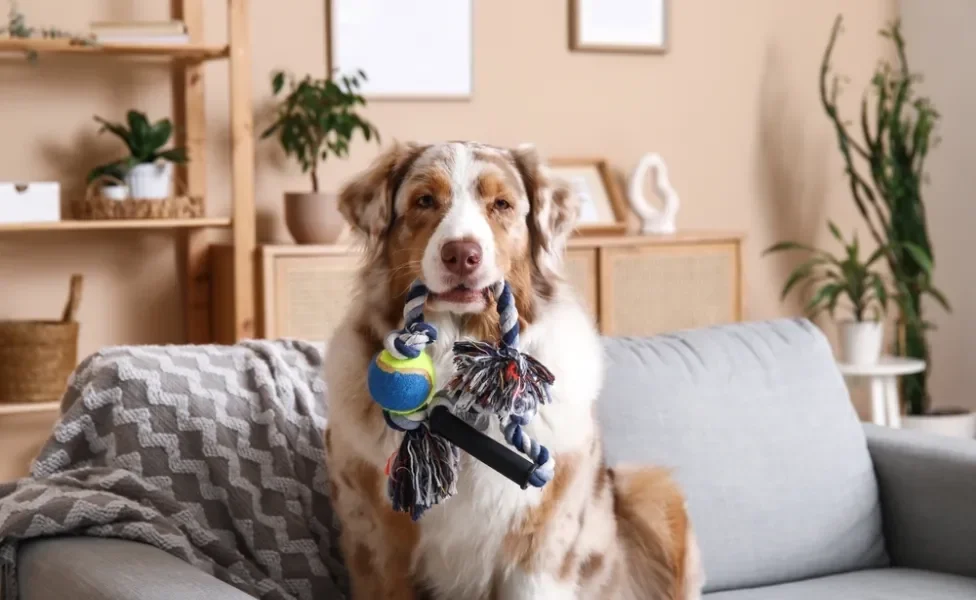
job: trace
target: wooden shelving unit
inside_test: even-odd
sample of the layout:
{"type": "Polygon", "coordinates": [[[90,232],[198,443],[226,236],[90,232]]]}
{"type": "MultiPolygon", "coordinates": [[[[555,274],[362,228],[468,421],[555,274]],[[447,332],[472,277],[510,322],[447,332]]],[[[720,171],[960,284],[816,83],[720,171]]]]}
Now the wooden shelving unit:
{"type": "Polygon", "coordinates": [[[28,39],[0,39],[0,53],[11,53],[36,52],[40,54],[60,54],[173,59],[194,62],[229,58],[229,46],[208,45],[199,43],[177,44],[102,44],[90,46],[72,43],[64,40],[28,39]]]}
{"type": "Polygon", "coordinates": [[[60,402],[36,402],[34,403],[0,403],[0,416],[36,413],[57,412],[60,408],[60,402]]]}
{"type": "Polygon", "coordinates": [[[193,218],[191,219],[157,219],[109,220],[66,220],[55,222],[0,224],[0,233],[51,231],[100,231],[123,230],[169,230],[188,229],[229,228],[232,223],[230,218],[193,218]]]}
{"type": "MultiPolygon", "coordinates": [[[[92,60],[125,59],[169,61],[173,76],[173,118],[177,144],[186,147],[193,160],[182,167],[178,177],[184,181],[187,195],[206,198],[207,116],[205,110],[203,62],[224,59],[229,63],[229,94],[232,207],[230,216],[189,219],[105,220],[101,221],[66,220],[52,223],[0,224],[0,235],[34,232],[69,231],[96,231],[108,234],[121,231],[173,232],[183,266],[180,281],[184,299],[185,337],[189,343],[207,343],[213,340],[211,309],[211,279],[208,256],[211,230],[223,228],[231,230],[231,245],[233,249],[232,298],[219,308],[222,314],[232,314],[234,340],[254,335],[254,275],[253,262],[256,244],[254,197],[254,147],[251,86],[250,0],[227,0],[228,44],[208,44],[204,39],[204,0],[169,0],[172,18],[185,22],[190,41],[186,44],[116,44],[80,45],[61,40],[27,39],[0,39],[0,59],[17,53],[35,52],[39,55],[69,55],[92,60]]],[[[0,405],[0,415],[51,410],[49,405],[0,405]]]]}

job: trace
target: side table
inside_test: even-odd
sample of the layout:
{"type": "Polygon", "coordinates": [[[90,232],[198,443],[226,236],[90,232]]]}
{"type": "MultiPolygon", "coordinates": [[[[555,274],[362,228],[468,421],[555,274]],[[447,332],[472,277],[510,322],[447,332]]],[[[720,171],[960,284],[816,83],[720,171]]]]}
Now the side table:
{"type": "Polygon", "coordinates": [[[896,428],[901,428],[901,413],[897,380],[900,376],[922,372],[927,367],[924,360],[890,356],[884,356],[876,364],[859,365],[843,363],[838,363],[839,370],[848,381],[866,379],[870,384],[871,406],[871,419],[874,424],[896,428]]]}

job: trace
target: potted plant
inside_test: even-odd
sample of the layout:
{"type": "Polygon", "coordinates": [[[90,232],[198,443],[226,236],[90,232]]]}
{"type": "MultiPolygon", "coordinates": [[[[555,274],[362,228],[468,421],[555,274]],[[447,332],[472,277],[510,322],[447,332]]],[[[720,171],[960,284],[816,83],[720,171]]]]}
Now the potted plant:
{"type": "MultiPolygon", "coordinates": [[[[884,257],[890,271],[899,313],[899,332],[894,338],[894,354],[927,361],[927,370],[932,367],[927,336],[932,326],[923,313],[923,298],[930,297],[947,312],[951,309],[946,298],[933,284],[934,257],[928,232],[922,189],[928,178],[924,164],[930,150],[939,141],[934,132],[940,116],[929,98],[917,94],[914,87],[921,77],[909,69],[905,43],[898,21],[880,32],[893,43],[897,64],[880,63],[862,100],[858,139],[852,134],[838,107],[838,76],[834,75],[829,85],[830,60],[843,19],[838,15],[833,27],[820,70],[820,91],[821,101],[834,129],[844,162],[853,200],[874,240],[886,249],[884,257]]],[[[946,419],[948,428],[961,419],[967,422],[968,437],[976,434],[976,413],[963,409],[932,410],[926,372],[903,377],[902,394],[908,417],[901,420],[906,427],[920,426],[922,422],[946,419]]],[[[938,428],[939,424],[925,424],[925,428],[938,428]]]]}
{"type": "Polygon", "coordinates": [[[89,176],[98,171],[98,176],[122,174],[130,197],[137,199],[162,200],[172,197],[173,165],[186,162],[187,156],[183,148],[163,149],[169,142],[173,132],[172,122],[167,118],[151,123],[144,113],[130,109],[127,114],[127,124],[113,123],[97,116],[93,118],[103,126],[98,133],[107,131],[117,136],[126,144],[130,155],[118,161],[96,168],[89,176]]]}
{"type": "Polygon", "coordinates": [[[788,277],[781,294],[782,300],[800,283],[817,286],[804,311],[812,318],[825,311],[833,318],[843,299],[850,317],[838,320],[842,361],[860,365],[877,363],[881,355],[884,335],[883,319],[887,309],[889,294],[881,274],[874,270],[874,265],[884,256],[884,248],[877,249],[863,263],[860,256],[860,245],[855,233],[850,244],[846,242],[836,225],[829,221],[829,228],[833,236],[844,245],[844,254],[839,258],[824,250],[791,241],[780,242],[765,250],[763,254],[799,249],[812,255],[809,259],[797,266],[788,277]]]}
{"type": "Polygon", "coordinates": [[[379,134],[376,128],[356,112],[356,108],[366,106],[366,99],[357,92],[367,76],[361,71],[351,76],[343,76],[338,79],[316,79],[307,75],[299,80],[281,71],[275,71],[272,75],[272,90],[275,97],[284,92],[287,79],[288,88],[276,109],[274,121],[260,136],[265,139],[275,135],[286,155],[298,160],[303,173],[310,173],[311,191],[285,193],[285,218],[290,232],[298,243],[327,244],[337,242],[346,224],[339,213],[335,195],[322,193],[320,189],[319,166],[331,155],[340,158],[348,157],[350,141],[358,130],[366,141],[379,140],[379,134]]]}
{"type": "Polygon", "coordinates": [[[89,185],[97,185],[102,196],[111,200],[121,201],[129,198],[129,189],[125,182],[127,171],[127,165],[125,160],[118,160],[106,164],[97,166],[88,173],[86,181],[89,185]]]}

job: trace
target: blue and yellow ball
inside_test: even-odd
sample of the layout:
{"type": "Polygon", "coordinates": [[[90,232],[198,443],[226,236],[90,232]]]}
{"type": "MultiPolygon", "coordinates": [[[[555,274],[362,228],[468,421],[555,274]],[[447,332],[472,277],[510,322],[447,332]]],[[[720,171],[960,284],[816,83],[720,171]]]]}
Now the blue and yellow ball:
{"type": "Polygon", "coordinates": [[[386,350],[382,350],[372,361],[367,372],[367,382],[368,390],[375,402],[389,412],[397,414],[408,414],[421,409],[426,406],[433,394],[434,386],[434,364],[427,352],[421,352],[418,357],[410,359],[397,359],[386,350]]]}

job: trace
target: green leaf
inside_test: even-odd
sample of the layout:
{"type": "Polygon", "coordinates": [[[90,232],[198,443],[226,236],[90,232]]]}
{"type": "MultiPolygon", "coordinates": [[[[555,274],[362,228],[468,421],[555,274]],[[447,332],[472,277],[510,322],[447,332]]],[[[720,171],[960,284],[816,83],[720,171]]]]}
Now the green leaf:
{"type": "Polygon", "coordinates": [[[877,300],[881,307],[881,313],[887,312],[888,294],[883,282],[879,276],[875,275],[872,279],[872,286],[877,300]]]}
{"type": "Polygon", "coordinates": [[[173,130],[172,123],[169,119],[162,119],[152,126],[149,138],[149,144],[152,148],[153,152],[166,145],[170,138],[173,130]]]}
{"type": "Polygon", "coordinates": [[[272,87],[273,95],[278,95],[284,86],[285,80],[285,73],[282,71],[277,71],[273,73],[272,80],[272,87]]]}
{"type": "Polygon", "coordinates": [[[844,239],[839,228],[832,221],[828,221],[828,227],[831,232],[836,239],[842,243],[846,243],[844,239]]]}
{"type": "Polygon", "coordinates": [[[821,287],[806,306],[804,311],[810,314],[816,314],[818,306],[826,300],[828,300],[833,293],[839,293],[835,290],[840,290],[843,288],[836,284],[828,284],[821,287]]]}
{"type": "Polygon", "coordinates": [[[773,245],[762,252],[762,256],[772,253],[787,250],[802,250],[810,252],[819,252],[816,248],[795,242],[788,241],[784,241],[773,245]]]}
{"type": "Polygon", "coordinates": [[[947,299],[942,292],[934,287],[930,286],[924,291],[935,299],[946,312],[951,312],[951,308],[949,303],[947,299]]]}
{"type": "Polygon", "coordinates": [[[188,157],[184,148],[173,148],[156,154],[156,158],[167,160],[179,164],[187,162],[188,157]]]}
{"type": "Polygon", "coordinates": [[[927,275],[931,275],[933,270],[933,263],[929,252],[927,251],[919,245],[911,242],[905,241],[901,245],[912,257],[916,263],[927,275]]]}
{"type": "Polygon", "coordinates": [[[99,129],[99,133],[107,131],[117,136],[125,143],[131,152],[133,149],[130,131],[122,124],[113,123],[95,115],[94,120],[103,126],[99,129]]]}

